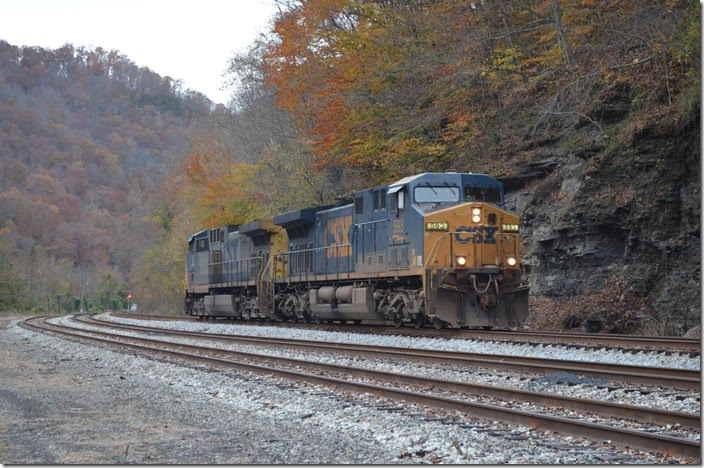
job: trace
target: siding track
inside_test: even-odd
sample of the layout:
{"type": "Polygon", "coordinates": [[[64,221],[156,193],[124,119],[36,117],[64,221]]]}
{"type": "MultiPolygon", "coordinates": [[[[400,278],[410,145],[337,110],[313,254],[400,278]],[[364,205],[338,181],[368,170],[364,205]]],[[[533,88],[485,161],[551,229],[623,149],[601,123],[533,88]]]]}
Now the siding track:
{"type": "Polygon", "coordinates": [[[472,366],[538,374],[551,374],[557,372],[566,372],[587,377],[601,378],[614,382],[642,385],[651,385],[689,390],[698,390],[701,386],[699,370],[677,369],[565,360],[449,351],[437,351],[408,348],[364,345],[252,336],[181,331],[152,327],[121,324],[90,318],[82,318],[81,320],[111,327],[137,331],[147,331],[187,337],[199,337],[232,342],[302,349],[310,351],[319,351],[411,360],[451,365],[472,366]]]}
{"type": "MultiPolygon", "coordinates": [[[[271,321],[240,321],[218,320],[218,323],[230,323],[286,327],[297,327],[329,331],[341,331],[361,333],[468,339],[486,340],[508,342],[524,342],[538,344],[557,344],[590,348],[609,348],[629,350],[660,350],[664,352],[682,352],[696,355],[701,352],[701,340],[677,337],[612,334],[593,334],[562,332],[512,331],[465,329],[448,329],[436,330],[432,328],[424,328],[418,329],[406,327],[399,328],[381,325],[323,324],[281,322],[271,321]]],[[[179,317],[118,312],[111,312],[112,316],[142,320],[171,320],[196,321],[194,317],[186,316],[179,317]]]]}
{"type": "MultiPolygon", "coordinates": [[[[549,430],[600,441],[609,440],[623,445],[700,459],[700,441],[611,426],[562,417],[536,413],[409,390],[333,377],[328,374],[361,377],[401,385],[411,385],[427,389],[439,388],[460,394],[467,393],[517,400],[545,403],[546,395],[479,385],[475,385],[386,372],[307,361],[231,351],[208,347],[169,342],[152,338],[130,337],[109,332],[88,330],[47,323],[47,318],[33,318],[22,322],[22,326],[35,331],[52,333],[161,357],[175,358],[219,368],[232,368],[324,385],[345,391],[360,392],[441,409],[463,412],[471,416],[518,424],[541,430],[549,430]],[[310,371],[300,372],[301,367],[310,371]]],[[[699,416],[577,399],[549,396],[553,406],[572,404],[580,411],[593,411],[606,416],[614,416],[664,424],[665,420],[688,427],[699,427],[699,416]]],[[[102,328],[110,328],[115,324],[96,322],[102,328]]],[[[212,339],[211,334],[198,334],[196,338],[205,338],[212,339]]],[[[96,323],[81,317],[81,322],[92,325],[96,323]]],[[[167,334],[165,330],[159,328],[158,333],[167,334]]],[[[111,328],[125,330],[124,326],[111,328]]],[[[141,329],[142,333],[155,331],[141,329]]]]}

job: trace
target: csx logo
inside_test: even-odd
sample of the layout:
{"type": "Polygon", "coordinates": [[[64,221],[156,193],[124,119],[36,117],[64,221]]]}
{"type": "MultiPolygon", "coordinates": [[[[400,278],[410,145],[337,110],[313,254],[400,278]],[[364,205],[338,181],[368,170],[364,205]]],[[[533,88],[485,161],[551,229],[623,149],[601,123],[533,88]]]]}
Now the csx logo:
{"type": "Polygon", "coordinates": [[[474,244],[496,244],[496,240],[494,236],[495,232],[499,229],[497,227],[481,226],[474,226],[470,227],[466,226],[460,226],[455,231],[455,240],[462,244],[466,244],[470,242],[474,244]]]}

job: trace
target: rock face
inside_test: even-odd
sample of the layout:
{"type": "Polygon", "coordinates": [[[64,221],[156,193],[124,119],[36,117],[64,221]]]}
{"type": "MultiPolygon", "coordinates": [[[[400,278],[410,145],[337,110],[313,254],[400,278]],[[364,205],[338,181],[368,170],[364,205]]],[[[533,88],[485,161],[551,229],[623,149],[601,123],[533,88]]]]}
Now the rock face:
{"type": "Polygon", "coordinates": [[[685,338],[700,339],[701,337],[701,328],[698,324],[698,326],[692,328],[686,332],[683,336],[685,338]]]}
{"type": "Polygon", "coordinates": [[[589,314],[599,313],[603,332],[631,332],[680,335],[700,321],[700,123],[698,107],[686,113],[686,118],[655,121],[629,133],[623,131],[606,140],[590,135],[552,141],[539,149],[541,158],[519,168],[514,175],[503,179],[507,193],[507,209],[521,214],[523,243],[522,259],[527,266],[532,295],[538,300],[531,314],[556,314],[562,328],[593,328],[597,321],[589,314]]]}

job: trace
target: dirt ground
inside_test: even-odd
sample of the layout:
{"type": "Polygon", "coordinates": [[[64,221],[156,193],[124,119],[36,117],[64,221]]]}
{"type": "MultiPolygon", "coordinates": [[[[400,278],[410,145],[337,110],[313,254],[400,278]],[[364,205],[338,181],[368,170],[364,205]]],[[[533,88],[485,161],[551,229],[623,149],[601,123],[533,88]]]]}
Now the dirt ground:
{"type": "Polygon", "coordinates": [[[3,315],[0,319],[0,464],[220,464],[333,463],[337,460],[354,461],[358,453],[374,450],[374,459],[386,462],[392,460],[377,448],[365,447],[363,441],[356,441],[347,436],[310,432],[302,434],[298,420],[275,419],[269,416],[231,408],[227,411],[214,400],[194,399],[170,386],[133,374],[126,374],[104,362],[105,352],[66,342],[64,353],[7,329],[13,319],[3,315]],[[320,445],[303,442],[317,439],[327,441],[320,445]]]}
{"type": "MultiPolygon", "coordinates": [[[[154,412],[148,403],[133,398],[130,392],[121,391],[119,387],[125,385],[117,375],[96,376],[73,371],[65,365],[70,359],[32,351],[28,343],[17,344],[2,338],[0,345],[0,421],[0,462],[28,464],[41,463],[77,464],[86,463],[144,463],[157,462],[156,455],[168,452],[156,449],[166,445],[179,445],[201,431],[176,418],[154,412]]],[[[0,320],[0,330],[5,330],[15,317],[4,315],[0,320]]],[[[236,461],[246,463],[251,460],[244,457],[236,461]]]]}

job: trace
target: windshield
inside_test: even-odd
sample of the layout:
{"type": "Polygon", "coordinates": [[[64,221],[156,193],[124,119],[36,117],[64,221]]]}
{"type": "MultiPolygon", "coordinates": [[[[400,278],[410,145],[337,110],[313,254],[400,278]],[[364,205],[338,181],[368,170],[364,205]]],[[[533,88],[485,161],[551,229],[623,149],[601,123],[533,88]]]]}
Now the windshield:
{"type": "Polygon", "coordinates": [[[460,191],[458,187],[440,186],[420,186],[415,188],[414,193],[415,203],[431,203],[454,202],[458,202],[459,200],[460,191]]]}
{"type": "Polygon", "coordinates": [[[501,203],[501,195],[500,190],[496,187],[485,187],[469,186],[465,186],[465,201],[483,201],[495,203],[501,203]]]}

